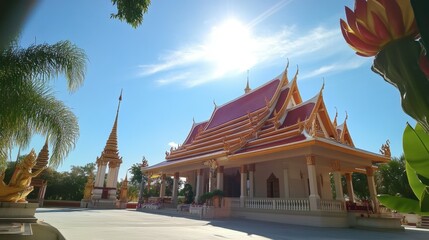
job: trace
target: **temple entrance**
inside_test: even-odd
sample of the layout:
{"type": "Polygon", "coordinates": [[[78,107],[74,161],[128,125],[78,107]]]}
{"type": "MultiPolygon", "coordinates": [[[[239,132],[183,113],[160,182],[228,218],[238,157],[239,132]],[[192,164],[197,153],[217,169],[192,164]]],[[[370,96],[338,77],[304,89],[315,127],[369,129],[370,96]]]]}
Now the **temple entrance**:
{"type": "Polygon", "coordinates": [[[240,180],[241,182],[239,170],[235,169],[232,171],[229,169],[224,171],[224,184],[223,189],[225,198],[226,197],[240,197],[240,180]]]}
{"type": "Polygon", "coordinates": [[[279,192],[279,179],[272,173],[268,179],[267,180],[267,197],[270,198],[278,198],[280,197],[279,192]]]}

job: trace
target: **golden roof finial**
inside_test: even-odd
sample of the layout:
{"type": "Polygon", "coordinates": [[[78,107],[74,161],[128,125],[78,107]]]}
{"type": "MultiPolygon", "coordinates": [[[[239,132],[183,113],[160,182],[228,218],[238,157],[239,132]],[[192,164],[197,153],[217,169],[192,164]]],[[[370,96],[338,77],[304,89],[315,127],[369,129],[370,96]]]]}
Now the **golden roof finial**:
{"type": "Polygon", "coordinates": [[[283,75],[281,79],[281,81],[285,83],[286,85],[288,82],[288,75],[287,77],[289,64],[289,60],[287,57],[287,63],[285,69],[283,73],[283,75]]]}
{"type": "Polygon", "coordinates": [[[323,79],[321,90],[320,88],[320,93],[322,93],[324,89],[325,85],[325,80],[323,76],[322,81],[323,79]]]}
{"type": "Polygon", "coordinates": [[[195,124],[195,118],[193,116],[193,124],[195,124]]]}
{"type": "Polygon", "coordinates": [[[344,122],[346,122],[348,118],[348,114],[347,111],[345,111],[346,115],[344,122]]]}
{"type": "Polygon", "coordinates": [[[250,86],[249,85],[249,70],[247,70],[247,81],[246,88],[244,90],[245,94],[249,93],[251,90],[250,86]]]}
{"type": "Polygon", "coordinates": [[[213,100],[214,107],[216,110],[217,106],[217,105],[214,99],[213,100]]]}
{"type": "Polygon", "coordinates": [[[299,65],[297,65],[297,67],[296,72],[292,81],[296,81],[297,79],[297,77],[299,73],[299,65]]]}
{"type": "Polygon", "coordinates": [[[336,107],[335,106],[336,112],[333,123],[334,127],[337,127],[337,123],[338,111],[336,107]]]}

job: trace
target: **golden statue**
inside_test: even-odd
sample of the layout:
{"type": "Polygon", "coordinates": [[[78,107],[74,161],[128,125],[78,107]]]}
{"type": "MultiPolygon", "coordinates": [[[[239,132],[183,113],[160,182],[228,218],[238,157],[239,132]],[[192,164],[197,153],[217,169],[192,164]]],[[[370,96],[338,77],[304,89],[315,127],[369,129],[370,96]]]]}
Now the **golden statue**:
{"type": "Polygon", "coordinates": [[[90,200],[91,198],[92,192],[94,185],[94,178],[92,174],[91,173],[88,177],[87,183],[86,183],[84,191],[84,195],[83,199],[86,200],[90,200]]]}
{"type": "Polygon", "coordinates": [[[32,169],[37,163],[36,159],[36,155],[33,149],[16,167],[14,172],[8,185],[3,182],[5,171],[1,169],[0,176],[0,201],[11,202],[26,202],[26,197],[34,188],[30,186],[32,178],[40,174],[46,167],[41,168],[33,173],[32,169]]]}
{"type": "Polygon", "coordinates": [[[390,145],[390,141],[388,140],[387,139],[386,144],[382,144],[381,149],[379,150],[381,154],[385,156],[390,158],[391,156],[390,145]]]}

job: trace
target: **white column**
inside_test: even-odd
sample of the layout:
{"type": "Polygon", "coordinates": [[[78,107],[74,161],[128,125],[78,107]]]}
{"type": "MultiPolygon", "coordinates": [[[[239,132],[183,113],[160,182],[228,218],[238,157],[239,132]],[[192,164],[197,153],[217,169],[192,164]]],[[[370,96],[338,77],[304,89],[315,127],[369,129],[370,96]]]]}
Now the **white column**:
{"type": "Polygon", "coordinates": [[[285,193],[284,194],[284,198],[288,198],[290,197],[289,184],[289,178],[288,169],[284,169],[283,171],[284,175],[283,173],[284,179],[284,189],[285,193]]]}
{"type": "Polygon", "coordinates": [[[310,210],[313,211],[319,210],[319,206],[320,196],[318,195],[317,188],[317,179],[315,165],[315,156],[311,155],[310,156],[306,156],[307,163],[307,167],[309,179],[310,194],[309,198],[310,206],[310,210]]]}
{"type": "Polygon", "coordinates": [[[339,200],[344,201],[344,195],[342,187],[341,178],[341,173],[338,171],[337,171],[333,173],[334,177],[335,188],[336,192],[336,200],[339,200]]]}
{"type": "Polygon", "coordinates": [[[211,169],[209,169],[209,181],[208,188],[208,192],[210,192],[214,189],[212,189],[213,179],[213,170],[211,169]]]}
{"type": "Polygon", "coordinates": [[[219,166],[217,170],[217,189],[222,190],[223,190],[223,176],[224,166],[219,166]]]}
{"type": "Polygon", "coordinates": [[[173,204],[175,205],[177,204],[178,190],[179,174],[179,172],[176,172],[174,175],[173,183],[172,198],[173,204]]]}
{"type": "Polygon", "coordinates": [[[240,168],[241,181],[240,188],[240,207],[244,207],[245,205],[245,201],[247,189],[246,183],[247,181],[246,169],[246,165],[242,165],[240,168]]]}
{"type": "Polygon", "coordinates": [[[94,187],[104,187],[104,181],[106,169],[107,163],[105,162],[101,162],[98,167],[97,174],[95,181],[94,187]]]}
{"type": "Polygon", "coordinates": [[[249,164],[249,172],[248,170],[249,178],[249,197],[252,198],[254,197],[254,178],[255,164],[251,164],[250,166],[249,164]]]}
{"type": "Polygon", "coordinates": [[[161,177],[160,193],[160,198],[164,198],[165,194],[165,181],[166,175],[164,174],[162,174],[161,177]]]}
{"type": "Polygon", "coordinates": [[[203,193],[201,193],[202,181],[201,183],[202,177],[202,169],[198,169],[197,172],[197,178],[196,187],[195,192],[196,190],[195,197],[195,201],[197,204],[199,196],[203,193]]]}
{"type": "Polygon", "coordinates": [[[376,187],[374,177],[374,171],[372,167],[368,167],[366,168],[366,172],[367,178],[369,191],[371,200],[372,200],[374,211],[374,213],[378,213],[379,208],[379,204],[376,195],[377,197],[376,187]]]}
{"type": "Polygon", "coordinates": [[[350,202],[354,202],[355,201],[354,198],[354,193],[352,179],[352,175],[351,173],[347,173],[345,174],[347,186],[347,191],[349,196],[349,200],[350,202]]]}
{"type": "Polygon", "coordinates": [[[106,182],[106,187],[111,188],[117,188],[117,180],[119,171],[118,164],[114,162],[109,162],[109,169],[106,182]]]}

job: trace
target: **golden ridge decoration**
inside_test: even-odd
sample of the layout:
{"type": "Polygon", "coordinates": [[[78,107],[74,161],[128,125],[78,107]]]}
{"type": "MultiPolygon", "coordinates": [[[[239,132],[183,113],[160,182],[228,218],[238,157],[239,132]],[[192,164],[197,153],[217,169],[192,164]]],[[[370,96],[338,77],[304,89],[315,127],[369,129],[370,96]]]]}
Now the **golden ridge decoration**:
{"type": "Polygon", "coordinates": [[[381,149],[379,150],[381,154],[385,156],[390,158],[391,156],[390,145],[390,141],[388,140],[387,139],[385,144],[382,144],[381,149]]]}

